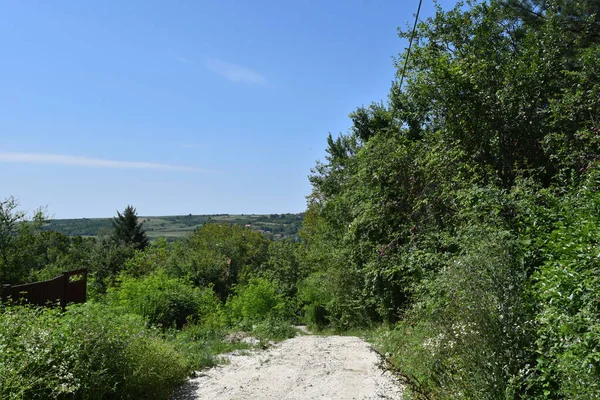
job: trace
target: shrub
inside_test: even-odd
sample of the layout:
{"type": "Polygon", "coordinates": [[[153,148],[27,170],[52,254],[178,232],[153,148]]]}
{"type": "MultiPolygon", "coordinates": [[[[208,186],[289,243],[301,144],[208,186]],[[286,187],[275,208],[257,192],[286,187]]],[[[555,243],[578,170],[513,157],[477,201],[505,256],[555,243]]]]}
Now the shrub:
{"type": "Polygon", "coordinates": [[[212,289],[199,289],[182,279],[169,277],[164,270],[158,270],[147,277],[139,279],[125,275],[121,275],[121,282],[118,288],[111,289],[108,300],[121,307],[127,312],[131,312],[142,316],[148,319],[149,323],[166,327],[182,327],[190,319],[197,319],[201,313],[207,313],[215,304],[216,300],[212,294],[212,289]]]}
{"type": "Polygon", "coordinates": [[[226,308],[231,322],[243,326],[249,326],[253,323],[264,320],[268,318],[277,318],[284,319],[289,316],[285,301],[273,283],[263,278],[252,278],[247,285],[237,285],[235,288],[235,295],[230,297],[227,301],[226,308]]]}
{"type": "Polygon", "coordinates": [[[174,246],[168,265],[169,271],[174,275],[188,278],[198,286],[206,286],[213,285],[214,290],[221,300],[225,301],[229,295],[233,293],[232,289],[238,282],[243,282],[256,271],[258,271],[261,264],[267,260],[269,240],[265,236],[257,232],[235,225],[205,224],[184,241],[174,246]]]}
{"type": "Polygon", "coordinates": [[[537,302],[539,312],[536,316],[537,328],[536,352],[538,356],[535,364],[523,370],[522,385],[537,398],[546,398],[550,392],[558,398],[579,399],[597,398],[600,391],[600,235],[598,228],[600,221],[600,196],[598,192],[600,180],[588,182],[580,190],[565,197],[557,210],[558,218],[553,231],[543,237],[542,253],[546,261],[533,276],[532,294],[537,302]]]}
{"type": "Polygon", "coordinates": [[[463,230],[460,240],[463,246],[462,251],[442,268],[434,278],[426,281],[415,305],[408,313],[407,317],[385,340],[384,350],[392,355],[392,362],[420,389],[433,394],[434,398],[489,399],[504,398],[513,380],[530,355],[527,349],[533,343],[532,314],[529,308],[531,303],[526,294],[527,282],[517,243],[508,232],[492,228],[474,226],[463,230]]]}
{"type": "Polygon", "coordinates": [[[229,352],[240,349],[246,349],[250,347],[248,343],[225,340],[229,329],[223,324],[219,325],[202,323],[189,323],[180,331],[170,331],[174,344],[177,348],[185,357],[194,370],[199,370],[217,365],[220,360],[216,356],[222,353],[229,352]]]}
{"type": "Polygon", "coordinates": [[[129,363],[134,366],[125,385],[131,398],[157,399],[167,399],[174,388],[188,376],[194,366],[186,356],[173,344],[157,337],[142,337],[133,340],[127,349],[126,355],[129,363]]]}
{"type": "Polygon", "coordinates": [[[3,397],[10,399],[23,399],[28,397],[32,399],[47,397],[53,392],[58,393],[78,389],[69,383],[68,371],[64,363],[58,362],[48,365],[54,353],[54,338],[48,332],[55,332],[59,326],[60,311],[54,310],[38,310],[17,306],[9,306],[3,305],[0,311],[0,391],[3,397]]]}
{"type": "Polygon", "coordinates": [[[276,319],[271,318],[259,322],[253,326],[252,335],[262,341],[274,340],[277,341],[295,337],[297,333],[296,329],[286,320],[276,319]]]}
{"type": "Polygon", "coordinates": [[[150,274],[155,271],[159,270],[167,264],[170,254],[169,246],[167,240],[164,238],[159,238],[143,250],[136,250],[133,254],[133,256],[124,263],[124,269],[128,275],[135,277],[142,277],[150,274]]]}
{"type": "Polygon", "coordinates": [[[134,398],[166,398],[173,389],[185,380],[191,370],[189,364],[173,345],[161,337],[156,330],[146,328],[145,322],[140,316],[122,313],[105,305],[93,303],[69,307],[65,313],[56,310],[18,306],[5,306],[0,312],[0,363],[2,370],[0,377],[0,388],[3,398],[15,399],[78,398],[92,399],[113,398],[117,399],[134,398]]]}
{"type": "Polygon", "coordinates": [[[297,285],[298,281],[301,277],[303,271],[299,264],[297,253],[300,246],[298,242],[286,239],[275,241],[270,243],[269,248],[269,258],[262,264],[258,273],[263,277],[277,283],[277,286],[287,298],[294,298],[297,292],[297,285]]]}
{"type": "Polygon", "coordinates": [[[305,321],[309,325],[319,329],[323,329],[329,322],[327,307],[332,300],[331,279],[326,273],[317,272],[312,274],[299,285],[299,290],[298,297],[300,302],[304,304],[303,308],[305,321]]]}

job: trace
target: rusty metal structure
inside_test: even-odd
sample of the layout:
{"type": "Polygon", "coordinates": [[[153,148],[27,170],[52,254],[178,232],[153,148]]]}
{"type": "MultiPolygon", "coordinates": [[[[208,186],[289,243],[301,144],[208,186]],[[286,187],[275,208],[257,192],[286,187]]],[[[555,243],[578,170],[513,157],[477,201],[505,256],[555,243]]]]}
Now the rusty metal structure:
{"type": "Polygon", "coordinates": [[[14,303],[23,302],[40,306],[59,306],[64,310],[67,304],[76,303],[85,303],[87,294],[86,290],[87,284],[87,269],[79,269],[79,270],[64,272],[59,276],[49,280],[32,283],[17,285],[4,285],[1,289],[1,295],[3,302],[10,298],[14,303]]]}

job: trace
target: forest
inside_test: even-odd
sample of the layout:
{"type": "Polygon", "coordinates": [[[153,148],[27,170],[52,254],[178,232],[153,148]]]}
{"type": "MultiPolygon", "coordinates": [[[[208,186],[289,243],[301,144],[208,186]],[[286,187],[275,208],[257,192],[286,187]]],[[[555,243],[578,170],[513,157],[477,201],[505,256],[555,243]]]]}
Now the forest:
{"type": "Polygon", "coordinates": [[[48,279],[65,270],[89,268],[88,303],[60,310],[7,303],[0,305],[0,393],[7,399],[44,399],[165,398],[192,373],[219,362],[218,354],[249,345],[230,340],[232,332],[246,332],[266,343],[295,335],[292,324],[304,323],[325,333],[364,332],[407,386],[407,399],[600,399],[600,62],[600,2],[596,0],[472,0],[445,11],[440,6],[434,16],[398,34],[413,41],[410,56],[399,54],[389,96],[351,112],[348,132],[326,137],[327,158],[316,164],[309,177],[312,187],[298,237],[273,241],[262,234],[230,223],[204,223],[183,239],[171,243],[159,238],[150,244],[133,206],[118,214],[106,234],[93,238],[71,237],[41,228],[46,222],[42,211],[28,219],[12,197],[0,202],[0,281],[7,284],[48,279]]]}

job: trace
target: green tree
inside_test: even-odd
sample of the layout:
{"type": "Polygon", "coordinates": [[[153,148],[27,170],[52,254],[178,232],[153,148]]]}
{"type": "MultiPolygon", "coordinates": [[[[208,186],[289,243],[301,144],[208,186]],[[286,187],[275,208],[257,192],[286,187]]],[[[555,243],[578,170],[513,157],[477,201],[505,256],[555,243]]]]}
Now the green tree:
{"type": "Polygon", "coordinates": [[[19,204],[12,196],[0,202],[0,282],[5,283],[14,283],[14,278],[17,271],[14,262],[16,248],[15,244],[18,226],[18,223],[25,220],[25,212],[17,210],[19,204]]]}
{"type": "Polygon", "coordinates": [[[167,241],[165,238],[159,238],[153,242],[144,250],[136,250],[132,257],[124,264],[124,269],[129,276],[137,277],[137,278],[146,276],[161,268],[165,267],[171,254],[171,250],[167,241]]]}
{"type": "Polygon", "coordinates": [[[132,246],[138,250],[143,250],[148,246],[149,241],[143,228],[143,223],[139,223],[135,208],[129,204],[121,215],[121,213],[117,211],[117,217],[114,218],[112,222],[113,230],[113,239],[117,242],[132,246]]]}
{"type": "Polygon", "coordinates": [[[108,236],[103,236],[95,240],[90,247],[86,261],[91,275],[90,286],[93,289],[92,294],[97,293],[104,293],[110,287],[114,285],[118,276],[125,268],[126,264],[135,254],[135,250],[131,245],[127,245],[121,242],[117,242],[112,238],[108,236]]]}
{"type": "Polygon", "coordinates": [[[261,265],[257,275],[265,278],[277,284],[278,289],[285,295],[292,298],[297,294],[297,284],[300,278],[303,277],[303,272],[300,267],[296,254],[300,245],[298,242],[288,239],[281,239],[283,240],[274,241],[270,243],[268,252],[270,257],[261,265]]]}
{"type": "Polygon", "coordinates": [[[203,287],[213,284],[215,292],[224,301],[232,292],[233,286],[239,282],[243,283],[258,270],[261,265],[267,260],[269,241],[264,235],[241,226],[233,225],[205,224],[184,241],[175,245],[172,257],[169,262],[170,271],[176,275],[188,278],[197,285],[203,287]]]}
{"type": "Polygon", "coordinates": [[[41,268],[38,262],[38,258],[40,251],[46,251],[43,249],[36,249],[36,243],[40,235],[40,228],[47,220],[43,209],[36,210],[32,219],[28,219],[27,215],[24,211],[18,210],[19,204],[17,200],[12,196],[0,202],[0,282],[13,284],[18,283],[22,283],[29,275],[30,271],[41,268]]]}

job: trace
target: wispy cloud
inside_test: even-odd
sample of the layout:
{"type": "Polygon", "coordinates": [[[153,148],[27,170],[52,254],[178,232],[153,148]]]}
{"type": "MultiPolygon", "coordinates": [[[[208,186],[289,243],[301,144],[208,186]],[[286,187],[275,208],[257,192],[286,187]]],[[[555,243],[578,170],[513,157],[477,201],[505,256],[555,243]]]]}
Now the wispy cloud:
{"type": "Polygon", "coordinates": [[[189,60],[185,57],[180,57],[182,56],[178,57],[177,56],[176,60],[183,63],[187,63],[189,60]]]}
{"type": "Polygon", "coordinates": [[[108,160],[88,157],[56,154],[42,153],[10,152],[0,152],[0,162],[9,163],[44,164],[97,168],[135,169],[169,170],[174,171],[200,172],[208,170],[193,167],[167,164],[151,162],[125,161],[108,160]]]}
{"type": "Polygon", "coordinates": [[[232,82],[237,83],[246,83],[251,84],[264,85],[268,83],[267,79],[265,77],[258,73],[245,67],[235,64],[212,58],[207,58],[206,63],[206,68],[209,70],[218,74],[232,82]]]}

